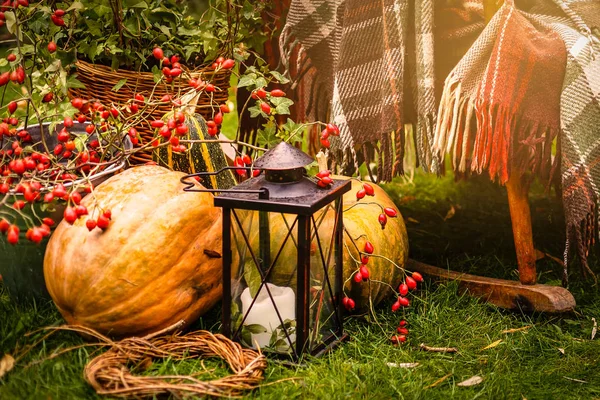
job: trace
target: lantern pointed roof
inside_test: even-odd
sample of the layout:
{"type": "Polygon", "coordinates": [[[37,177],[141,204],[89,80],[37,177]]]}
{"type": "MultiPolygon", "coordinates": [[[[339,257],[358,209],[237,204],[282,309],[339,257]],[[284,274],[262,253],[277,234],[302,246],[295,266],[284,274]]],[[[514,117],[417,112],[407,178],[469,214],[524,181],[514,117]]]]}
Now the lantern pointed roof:
{"type": "Polygon", "coordinates": [[[255,168],[269,170],[283,170],[300,168],[306,166],[314,161],[309,155],[297,148],[284,141],[266,152],[260,157],[255,160],[254,165],[255,168]]]}

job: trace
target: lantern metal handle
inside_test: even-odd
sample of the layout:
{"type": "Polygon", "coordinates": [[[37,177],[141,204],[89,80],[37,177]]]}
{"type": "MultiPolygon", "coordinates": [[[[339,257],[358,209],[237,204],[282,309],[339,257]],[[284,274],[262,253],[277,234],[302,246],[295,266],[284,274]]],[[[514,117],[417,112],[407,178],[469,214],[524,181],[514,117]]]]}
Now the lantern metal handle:
{"type": "Polygon", "coordinates": [[[179,180],[185,185],[183,190],[187,192],[197,192],[220,193],[235,193],[254,194],[258,194],[259,199],[269,200],[269,189],[262,187],[256,190],[247,190],[225,189],[217,189],[197,188],[194,182],[189,180],[197,177],[201,177],[217,175],[224,171],[233,169],[237,170],[241,169],[251,171],[256,169],[251,167],[231,166],[226,166],[217,171],[211,172],[200,172],[186,175],[179,180]]]}

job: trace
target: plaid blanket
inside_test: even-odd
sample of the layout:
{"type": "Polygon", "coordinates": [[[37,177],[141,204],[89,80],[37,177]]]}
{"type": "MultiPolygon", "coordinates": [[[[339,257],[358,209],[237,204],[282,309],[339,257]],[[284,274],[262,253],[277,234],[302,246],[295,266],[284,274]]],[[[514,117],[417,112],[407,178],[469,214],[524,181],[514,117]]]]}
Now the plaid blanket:
{"type": "Polygon", "coordinates": [[[510,173],[536,172],[549,181],[561,159],[561,180],[567,232],[564,279],[570,250],[574,245],[586,272],[591,272],[587,264],[588,251],[598,234],[597,216],[600,182],[600,42],[594,34],[596,27],[588,25],[600,19],[600,2],[593,0],[539,0],[526,12],[517,9],[512,1],[506,1],[475,43],[447,78],[439,110],[435,146],[440,153],[450,152],[455,170],[462,172],[488,172],[491,178],[506,183],[510,173]],[[552,140],[561,132],[556,158],[552,156],[552,140]]]}
{"type": "Polygon", "coordinates": [[[487,171],[492,179],[505,183],[511,173],[536,172],[547,178],[552,170],[552,143],[560,129],[559,109],[562,84],[565,73],[566,57],[565,47],[559,35],[548,27],[529,18],[515,7],[512,1],[506,1],[503,6],[494,16],[477,40],[447,78],[439,109],[435,147],[440,153],[451,152],[454,169],[461,172],[471,171],[479,173],[487,171]]]}
{"type": "Polygon", "coordinates": [[[561,179],[567,238],[564,257],[565,269],[563,278],[566,282],[568,260],[571,247],[575,248],[585,272],[594,275],[587,265],[588,252],[598,233],[598,201],[600,197],[600,40],[593,33],[600,25],[600,3],[596,0],[554,0],[564,13],[562,18],[543,18],[559,35],[566,45],[567,51],[566,75],[562,87],[560,115],[562,132],[559,144],[562,152],[561,179]],[[596,16],[595,23],[591,16],[596,16]]]}
{"type": "Polygon", "coordinates": [[[289,61],[295,48],[300,44],[303,57],[297,57],[303,63],[296,66],[299,76],[314,68],[312,85],[314,89],[312,107],[329,110],[329,119],[340,127],[340,140],[332,143],[346,173],[350,172],[363,161],[378,161],[378,180],[390,180],[394,174],[402,173],[402,161],[405,141],[403,124],[413,121],[419,161],[429,171],[436,172],[440,170],[439,159],[432,154],[432,143],[436,118],[434,52],[433,32],[434,22],[434,0],[293,0],[281,36],[282,61],[289,61]],[[407,115],[415,117],[408,121],[407,115]]]}

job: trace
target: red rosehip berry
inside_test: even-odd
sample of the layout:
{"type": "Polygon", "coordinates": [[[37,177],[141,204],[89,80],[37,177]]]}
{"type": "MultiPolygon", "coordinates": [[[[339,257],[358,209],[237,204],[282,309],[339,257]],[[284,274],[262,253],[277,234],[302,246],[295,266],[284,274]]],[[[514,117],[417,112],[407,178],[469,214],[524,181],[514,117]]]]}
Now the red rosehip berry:
{"type": "Polygon", "coordinates": [[[408,286],[409,290],[413,290],[417,288],[417,282],[411,277],[406,277],[406,285],[408,286]]]}
{"type": "Polygon", "coordinates": [[[65,210],[63,216],[66,222],[72,225],[77,219],[78,217],[76,212],[74,208],[70,206],[68,206],[65,210]]]}
{"type": "Polygon", "coordinates": [[[18,226],[14,225],[12,225],[8,228],[7,235],[7,239],[8,243],[12,245],[16,245],[18,243],[20,230],[19,230],[18,226]]]}
{"type": "Polygon", "coordinates": [[[408,287],[405,283],[401,283],[399,287],[399,293],[401,296],[405,296],[407,295],[409,291],[408,287]]]}
{"type": "Polygon", "coordinates": [[[77,109],[81,109],[83,107],[84,101],[80,98],[75,98],[71,100],[71,102],[72,106],[77,109]]]}
{"type": "Polygon", "coordinates": [[[57,49],[57,46],[55,42],[52,41],[48,43],[47,48],[50,53],[54,53],[57,49]]]}
{"type": "Polygon", "coordinates": [[[386,224],[387,224],[387,218],[386,214],[383,213],[379,215],[378,220],[378,221],[381,225],[382,229],[384,229],[386,224]]]}
{"type": "Polygon", "coordinates": [[[345,308],[349,311],[351,311],[355,308],[355,304],[354,300],[348,297],[344,297],[342,300],[342,303],[345,308]]]}
{"type": "Polygon", "coordinates": [[[403,307],[408,307],[410,306],[410,302],[408,298],[404,297],[399,297],[398,300],[399,304],[403,307]]]}
{"type": "Polygon", "coordinates": [[[368,280],[370,275],[370,271],[369,270],[365,265],[361,265],[359,269],[360,274],[361,274],[364,281],[368,280]]]}
{"type": "Polygon", "coordinates": [[[88,211],[86,207],[82,205],[77,205],[75,208],[76,213],[78,216],[87,215],[88,215],[88,211]]]}
{"type": "Polygon", "coordinates": [[[354,282],[356,283],[360,283],[363,279],[363,277],[360,271],[358,273],[357,271],[353,277],[354,282]]]}
{"type": "Polygon", "coordinates": [[[81,194],[77,191],[73,191],[70,195],[70,199],[75,205],[79,205],[82,199],[82,198],[81,194]]]}
{"type": "Polygon", "coordinates": [[[217,125],[221,125],[223,121],[223,114],[220,112],[214,116],[214,121],[217,125]]]}
{"type": "Polygon", "coordinates": [[[25,206],[26,205],[25,201],[21,200],[18,200],[14,202],[12,207],[16,210],[22,210],[25,206]]]}
{"type": "Polygon", "coordinates": [[[397,301],[393,303],[391,307],[392,312],[396,312],[400,307],[400,303],[397,301]]]}
{"type": "Polygon", "coordinates": [[[0,220],[0,233],[6,233],[8,230],[11,224],[4,218],[3,218],[1,219],[0,220]]]}
{"type": "Polygon", "coordinates": [[[29,235],[29,240],[37,244],[39,244],[42,240],[44,236],[43,233],[43,231],[39,229],[41,228],[36,227],[34,227],[31,232],[30,237],[29,235]]]}
{"type": "Polygon", "coordinates": [[[42,222],[50,227],[54,226],[55,222],[54,220],[48,217],[46,217],[42,219],[42,222]]]}
{"type": "Polygon", "coordinates": [[[235,61],[232,59],[227,59],[222,62],[221,67],[224,69],[230,69],[234,67],[235,65],[235,61]]]}
{"type": "Polygon", "coordinates": [[[423,279],[422,275],[418,272],[413,272],[412,274],[412,278],[417,282],[422,282],[423,280],[423,279]]]}
{"type": "Polygon", "coordinates": [[[263,102],[260,105],[262,111],[267,114],[270,114],[271,110],[271,108],[267,103],[263,102]]]}
{"type": "Polygon", "coordinates": [[[57,26],[65,26],[65,22],[62,18],[57,16],[56,14],[52,14],[51,17],[52,22],[57,26]]]}
{"type": "Polygon", "coordinates": [[[163,50],[159,47],[155,47],[153,50],[153,55],[157,60],[161,60],[164,58],[164,54],[163,50]]]}
{"type": "Polygon", "coordinates": [[[97,227],[98,227],[103,230],[105,230],[109,227],[110,221],[111,220],[104,215],[100,215],[97,220],[97,227]]]}
{"type": "Polygon", "coordinates": [[[270,93],[271,96],[274,97],[282,97],[286,96],[286,93],[283,91],[279,89],[273,89],[270,93]]]}
{"type": "Polygon", "coordinates": [[[358,191],[357,190],[356,196],[357,200],[359,200],[365,197],[366,193],[367,192],[363,189],[362,189],[358,191]]]}
{"type": "Polygon", "coordinates": [[[370,254],[372,254],[374,250],[374,248],[371,242],[367,241],[365,244],[364,248],[364,252],[370,254]]]}
{"type": "Polygon", "coordinates": [[[397,212],[394,208],[387,207],[383,209],[385,213],[388,217],[397,217],[397,212]]]}
{"type": "Polygon", "coordinates": [[[398,333],[404,335],[408,335],[409,331],[407,328],[402,327],[398,327],[397,330],[398,333]]]}
{"type": "Polygon", "coordinates": [[[88,219],[86,222],[86,226],[89,231],[91,231],[96,228],[97,224],[95,220],[91,219],[88,219]]]}
{"type": "Polygon", "coordinates": [[[372,196],[374,196],[374,188],[369,184],[364,182],[363,187],[367,195],[372,196]]]}
{"type": "Polygon", "coordinates": [[[262,88],[260,88],[255,91],[255,92],[258,98],[263,99],[265,99],[267,96],[267,92],[262,88]]]}
{"type": "Polygon", "coordinates": [[[150,122],[150,125],[154,128],[162,128],[164,125],[165,124],[164,121],[160,120],[154,120],[150,122]]]}

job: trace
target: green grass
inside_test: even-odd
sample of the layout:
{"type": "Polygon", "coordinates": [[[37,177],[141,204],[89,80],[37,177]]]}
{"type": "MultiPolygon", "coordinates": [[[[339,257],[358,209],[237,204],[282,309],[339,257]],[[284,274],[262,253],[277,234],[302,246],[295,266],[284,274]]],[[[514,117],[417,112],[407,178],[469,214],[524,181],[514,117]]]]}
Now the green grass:
{"type": "MultiPolygon", "coordinates": [[[[600,340],[590,341],[592,318],[600,319],[600,289],[589,281],[582,281],[577,264],[571,267],[570,288],[578,303],[576,313],[560,316],[508,312],[458,294],[456,283],[440,284],[429,281],[417,292],[407,316],[411,326],[410,341],[401,347],[390,346],[387,338],[395,330],[399,317],[389,310],[391,298],[377,308],[376,315],[384,331],[368,317],[351,318],[345,326],[352,340],[320,359],[309,359],[301,366],[292,369],[271,361],[266,373],[265,386],[249,394],[250,397],[269,399],[295,398],[334,399],[352,398],[387,399],[391,398],[410,399],[482,398],[487,399],[600,399],[600,340]],[[458,354],[442,354],[419,351],[419,343],[435,346],[452,346],[460,349],[458,354]],[[473,387],[458,387],[458,383],[474,375],[482,376],[483,382],[473,387]],[[417,362],[419,366],[408,369],[394,367],[387,364],[417,362]],[[515,333],[501,333],[504,329],[532,327],[515,333]],[[502,340],[501,344],[486,350],[482,349],[497,340],[502,340]],[[446,375],[445,380],[433,387],[428,387],[446,375]],[[567,378],[585,381],[581,383],[567,378]]],[[[406,183],[400,180],[386,186],[407,220],[412,257],[422,261],[482,275],[512,279],[517,276],[512,235],[505,190],[481,178],[455,183],[452,176],[437,178],[417,174],[413,183],[406,183]],[[450,218],[445,218],[453,205],[456,213],[450,218]]],[[[77,399],[98,397],[84,380],[82,371],[93,350],[82,349],[27,367],[31,363],[45,358],[58,349],[84,343],[76,334],[62,332],[37,345],[15,368],[0,381],[0,399],[77,399]]],[[[63,323],[52,304],[14,305],[0,288],[0,353],[15,353],[15,346],[34,343],[36,336],[24,337],[25,333],[44,326],[63,323]]],[[[561,259],[564,243],[564,225],[559,202],[554,195],[544,196],[540,188],[535,188],[532,198],[535,240],[538,248],[561,259]]],[[[151,372],[188,373],[203,370],[198,361],[177,362],[155,362],[151,372]]],[[[561,267],[552,261],[539,261],[538,266],[540,283],[557,284],[561,278],[561,267]]],[[[196,327],[218,331],[218,312],[214,311],[196,323],[196,327]]],[[[205,362],[206,367],[218,367],[218,375],[226,372],[221,361],[205,362]]],[[[599,271],[597,258],[591,258],[592,269],[599,271]]]]}

